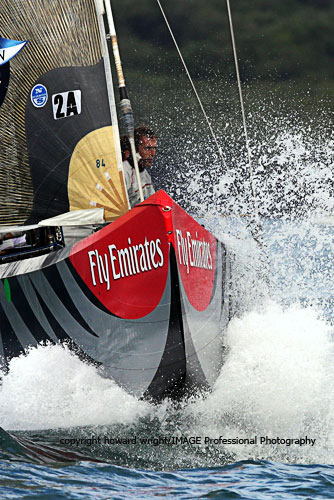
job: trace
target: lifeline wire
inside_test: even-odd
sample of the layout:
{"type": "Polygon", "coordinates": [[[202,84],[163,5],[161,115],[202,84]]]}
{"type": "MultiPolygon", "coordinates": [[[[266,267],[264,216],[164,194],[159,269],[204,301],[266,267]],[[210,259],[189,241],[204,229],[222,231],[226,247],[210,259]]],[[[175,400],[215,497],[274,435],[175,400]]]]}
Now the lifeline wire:
{"type": "Polygon", "coordinates": [[[207,123],[210,130],[212,136],[215,142],[219,152],[222,161],[224,166],[227,167],[225,160],[223,156],[221,148],[219,144],[216,136],[213,130],[210,122],[197,91],[194,84],[185,62],[182,55],[176,40],[169,24],[167,18],[159,0],[156,0],[158,4],[167,26],[176,48],[185,70],[192,87],[197,99],[207,123]]]}

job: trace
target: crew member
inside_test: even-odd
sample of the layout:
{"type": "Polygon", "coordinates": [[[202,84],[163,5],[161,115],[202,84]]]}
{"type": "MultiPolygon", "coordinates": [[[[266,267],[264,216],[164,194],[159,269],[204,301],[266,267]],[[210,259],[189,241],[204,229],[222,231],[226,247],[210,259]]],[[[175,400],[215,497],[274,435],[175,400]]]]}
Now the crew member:
{"type": "MultiPolygon", "coordinates": [[[[157,145],[157,139],[155,134],[152,129],[143,125],[136,128],[134,132],[135,145],[136,149],[141,182],[143,193],[145,199],[152,195],[155,191],[153,187],[151,177],[148,171],[151,168],[156,151],[157,145]]],[[[137,178],[131,153],[130,143],[127,136],[121,136],[121,143],[123,166],[124,177],[131,208],[141,202],[140,197],[137,178]]]]}
{"type": "Polygon", "coordinates": [[[24,233],[6,233],[4,234],[0,234],[0,255],[7,253],[8,250],[11,250],[17,247],[22,247],[20,246],[26,245],[26,234],[24,233]]]}

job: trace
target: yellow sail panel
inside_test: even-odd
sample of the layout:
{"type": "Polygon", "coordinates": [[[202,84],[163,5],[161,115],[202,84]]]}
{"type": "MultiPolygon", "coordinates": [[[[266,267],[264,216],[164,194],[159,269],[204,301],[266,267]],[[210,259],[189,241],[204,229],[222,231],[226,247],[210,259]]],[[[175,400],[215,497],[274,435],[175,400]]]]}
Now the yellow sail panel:
{"type": "Polygon", "coordinates": [[[114,220],[128,211],[128,204],[124,184],[122,172],[119,171],[117,166],[113,132],[112,126],[108,126],[93,131],[82,138],[75,147],[70,162],[68,180],[68,193],[70,210],[86,209],[93,208],[104,208],[105,212],[105,220],[110,221],[114,220]]]}

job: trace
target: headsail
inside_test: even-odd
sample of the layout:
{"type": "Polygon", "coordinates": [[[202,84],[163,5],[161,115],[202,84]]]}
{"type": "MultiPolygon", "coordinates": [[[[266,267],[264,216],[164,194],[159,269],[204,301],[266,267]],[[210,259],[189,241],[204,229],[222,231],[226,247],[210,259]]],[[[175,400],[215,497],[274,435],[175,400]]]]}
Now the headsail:
{"type": "Polygon", "coordinates": [[[0,109],[0,224],[34,222],[72,210],[104,207],[106,220],[113,220],[128,210],[128,204],[121,171],[120,154],[116,155],[118,133],[114,129],[118,125],[111,118],[100,36],[94,0],[55,0],[51,2],[43,0],[7,0],[0,10],[0,33],[2,37],[18,40],[28,40],[28,44],[11,62],[9,83],[6,95],[0,109]]]}

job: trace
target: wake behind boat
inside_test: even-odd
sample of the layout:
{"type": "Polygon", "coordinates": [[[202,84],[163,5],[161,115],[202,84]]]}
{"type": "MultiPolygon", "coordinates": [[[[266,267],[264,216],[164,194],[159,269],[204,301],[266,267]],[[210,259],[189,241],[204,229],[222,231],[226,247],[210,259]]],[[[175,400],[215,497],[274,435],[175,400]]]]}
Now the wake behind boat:
{"type": "Polygon", "coordinates": [[[0,358],[4,368],[12,358],[41,342],[66,343],[85,359],[99,365],[105,374],[136,396],[159,398],[166,396],[181,397],[186,389],[210,387],[215,381],[222,365],[223,331],[229,316],[228,289],[230,261],[226,246],[192,218],[162,190],[130,210],[123,178],[119,136],[107,42],[105,8],[110,3],[90,0],[59,0],[51,5],[41,0],[9,0],[0,12],[0,32],[10,41],[29,41],[12,60],[6,59],[7,48],[3,49],[3,66],[11,76],[2,91],[1,119],[0,186],[2,191],[1,232],[5,237],[0,255],[0,358]]]}

